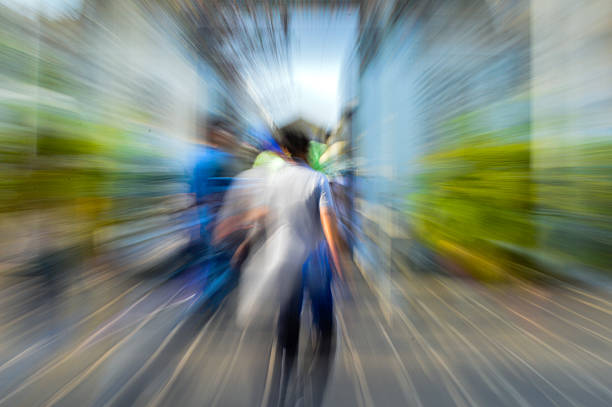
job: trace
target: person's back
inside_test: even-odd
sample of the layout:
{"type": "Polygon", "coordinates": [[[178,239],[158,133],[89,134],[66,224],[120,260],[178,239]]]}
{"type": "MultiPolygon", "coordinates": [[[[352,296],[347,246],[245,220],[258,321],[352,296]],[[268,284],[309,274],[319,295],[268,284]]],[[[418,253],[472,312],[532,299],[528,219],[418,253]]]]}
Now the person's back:
{"type": "MultiPolygon", "coordinates": [[[[242,304],[239,308],[239,320],[246,322],[254,309],[274,307],[273,303],[284,303],[294,295],[294,289],[301,284],[301,274],[303,265],[312,251],[323,238],[319,210],[320,199],[322,195],[328,197],[327,193],[321,194],[321,190],[329,190],[322,175],[301,164],[287,164],[274,172],[266,182],[267,190],[262,200],[266,208],[265,225],[265,242],[261,248],[254,253],[246,268],[242,289],[242,304]]],[[[328,202],[327,198],[322,202],[328,202]]]]}
{"type": "Polygon", "coordinates": [[[224,194],[228,188],[232,177],[238,172],[236,166],[236,157],[230,152],[233,144],[234,137],[230,130],[230,124],[221,118],[211,118],[199,136],[203,138],[195,149],[195,158],[191,188],[198,209],[201,239],[206,246],[210,246],[210,238],[209,225],[214,223],[214,219],[220,207],[224,194]]]}
{"type": "Polygon", "coordinates": [[[270,237],[276,232],[289,233],[296,241],[291,241],[294,252],[285,254],[292,255],[297,264],[302,256],[296,256],[302,249],[296,245],[303,245],[303,249],[308,252],[314,248],[323,238],[319,210],[320,206],[331,206],[329,187],[324,175],[313,170],[304,163],[298,163],[285,165],[274,174],[270,186],[268,201],[269,214],[267,224],[270,237]]]}
{"type": "Polygon", "coordinates": [[[198,201],[203,201],[209,194],[216,192],[213,187],[211,180],[213,178],[226,177],[229,173],[227,169],[231,162],[231,155],[216,148],[209,146],[199,148],[199,152],[196,159],[193,172],[194,172],[192,189],[198,201]]]}
{"type": "Polygon", "coordinates": [[[192,251],[195,255],[196,264],[200,267],[202,280],[204,284],[205,295],[210,297],[214,294],[216,299],[210,303],[217,303],[229,290],[232,274],[229,263],[231,258],[230,254],[214,247],[212,243],[212,233],[224,196],[235,173],[235,157],[231,152],[231,144],[229,140],[233,140],[234,136],[229,131],[229,125],[221,120],[217,119],[209,122],[206,129],[205,140],[198,144],[195,150],[193,173],[191,191],[195,199],[199,228],[199,236],[195,237],[192,246],[192,251]]]}

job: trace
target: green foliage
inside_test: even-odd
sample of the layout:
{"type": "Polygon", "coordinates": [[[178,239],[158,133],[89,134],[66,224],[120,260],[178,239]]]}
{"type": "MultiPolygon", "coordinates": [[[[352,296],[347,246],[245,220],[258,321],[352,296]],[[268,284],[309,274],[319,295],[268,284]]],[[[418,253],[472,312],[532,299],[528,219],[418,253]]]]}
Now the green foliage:
{"type": "Polygon", "coordinates": [[[0,174],[0,211],[4,212],[66,204],[77,199],[101,197],[108,198],[137,193],[143,195],[167,194],[173,185],[180,181],[182,176],[177,165],[164,165],[168,160],[164,153],[150,143],[144,135],[110,125],[85,119],[73,111],[46,105],[27,104],[3,105],[3,112],[8,121],[2,123],[0,134],[0,156],[5,167],[0,174]]]}
{"type": "Polygon", "coordinates": [[[327,145],[325,144],[314,141],[311,141],[308,156],[308,160],[311,167],[317,171],[325,172],[326,166],[320,162],[320,158],[327,149],[327,145]]]}
{"type": "MultiPolygon", "coordinates": [[[[532,245],[534,241],[534,232],[529,212],[531,202],[529,172],[529,145],[524,143],[498,146],[488,146],[476,145],[426,157],[425,162],[426,169],[422,181],[422,190],[412,196],[412,214],[418,235],[438,251],[448,251],[451,245],[460,253],[466,250],[476,258],[457,259],[470,271],[488,278],[497,278],[498,269],[490,266],[488,270],[476,269],[479,263],[473,261],[477,258],[506,267],[510,260],[497,246],[495,242],[506,242],[519,245],[532,245]]],[[[453,256],[457,253],[447,253],[453,256]]]]}
{"type": "Polygon", "coordinates": [[[487,129],[482,112],[472,112],[449,121],[443,126],[444,136],[437,149],[423,158],[418,190],[407,198],[407,213],[417,236],[437,253],[459,265],[470,274],[483,279],[500,279],[512,274],[528,274],[535,271],[534,266],[541,259],[555,259],[559,264],[551,267],[574,265],[578,270],[585,267],[609,271],[612,261],[612,142],[605,140],[562,142],[560,136],[537,144],[529,138],[529,123],[520,123],[496,129],[487,129]]]}
{"type": "Polygon", "coordinates": [[[542,152],[545,156],[543,165],[533,171],[534,184],[537,190],[538,226],[541,231],[542,245],[548,250],[569,262],[577,263],[604,270],[610,270],[612,263],[612,182],[612,142],[602,140],[585,143],[574,143],[570,146],[562,146],[557,143],[555,147],[548,147],[542,152]]]}
{"type": "Polygon", "coordinates": [[[534,246],[536,237],[531,212],[533,203],[530,168],[530,146],[525,133],[527,127],[521,123],[506,128],[484,131],[479,115],[473,112],[453,119],[444,126],[446,136],[453,135],[452,141],[440,143],[441,148],[422,159],[422,171],[418,181],[419,189],[408,198],[408,214],[418,237],[438,253],[460,265],[466,272],[483,279],[500,279],[518,268],[516,256],[505,249],[504,245],[534,246]]]}

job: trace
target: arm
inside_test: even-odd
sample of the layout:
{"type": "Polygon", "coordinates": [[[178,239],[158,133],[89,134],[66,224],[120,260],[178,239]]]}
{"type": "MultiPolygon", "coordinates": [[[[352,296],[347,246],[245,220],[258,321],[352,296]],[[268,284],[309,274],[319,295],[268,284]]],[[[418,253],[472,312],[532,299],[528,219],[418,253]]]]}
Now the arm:
{"type": "Polygon", "coordinates": [[[338,230],[336,217],[334,211],[330,208],[324,207],[320,209],[320,214],[323,232],[330,249],[332,260],[339,277],[343,280],[343,272],[340,260],[340,252],[339,248],[341,240],[338,230]]]}
{"type": "Polygon", "coordinates": [[[217,244],[228,236],[237,231],[243,229],[247,229],[253,226],[253,224],[265,217],[268,212],[267,208],[262,207],[258,208],[255,208],[240,214],[228,217],[220,222],[215,229],[213,237],[213,243],[217,244]]]}

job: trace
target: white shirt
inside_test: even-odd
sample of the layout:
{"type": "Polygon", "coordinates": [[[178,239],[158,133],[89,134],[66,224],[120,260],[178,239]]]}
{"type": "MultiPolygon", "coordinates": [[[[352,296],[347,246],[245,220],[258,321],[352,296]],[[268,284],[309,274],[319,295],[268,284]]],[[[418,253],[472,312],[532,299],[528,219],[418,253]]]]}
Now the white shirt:
{"type": "Polygon", "coordinates": [[[324,237],[320,217],[321,208],[334,206],[329,185],[326,176],[303,164],[287,164],[269,176],[265,200],[268,211],[266,219],[266,242],[248,257],[240,286],[240,301],[238,309],[238,321],[244,323],[261,311],[269,317],[278,307],[279,301],[283,301],[290,293],[281,288],[287,286],[286,282],[301,277],[302,268],[307,258],[324,237]]]}
{"type": "MultiPolygon", "coordinates": [[[[268,185],[267,206],[269,213],[266,224],[269,236],[281,229],[285,229],[301,241],[292,243],[294,247],[287,248],[290,252],[292,248],[299,250],[297,246],[302,243],[307,251],[313,250],[324,237],[323,235],[320,217],[320,209],[326,207],[334,207],[329,183],[325,175],[312,169],[305,164],[288,164],[271,175],[268,185]]],[[[295,256],[291,253],[286,253],[287,256],[295,256]]]]}

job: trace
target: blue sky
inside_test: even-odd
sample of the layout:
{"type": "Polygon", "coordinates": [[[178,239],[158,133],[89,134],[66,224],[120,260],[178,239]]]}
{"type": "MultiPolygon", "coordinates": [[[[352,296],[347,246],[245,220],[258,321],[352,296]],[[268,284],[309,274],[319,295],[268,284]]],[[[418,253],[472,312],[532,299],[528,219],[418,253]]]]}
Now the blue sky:
{"type": "Polygon", "coordinates": [[[353,50],[357,33],[358,15],[357,9],[349,9],[333,12],[319,8],[304,8],[291,11],[290,25],[289,66],[272,67],[261,61],[252,61],[260,66],[252,67],[255,73],[251,75],[250,85],[254,94],[259,95],[259,101],[275,123],[281,125],[298,117],[302,117],[324,127],[331,127],[337,122],[341,108],[340,104],[339,83],[344,62],[353,50]]]}
{"type": "Polygon", "coordinates": [[[344,60],[349,56],[354,46],[358,21],[358,10],[331,13],[331,11],[317,10],[308,12],[294,13],[292,21],[292,73],[298,88],[296,108],[295,114],[303,116],[322,125],[334,125],[339,116],[340,107],[339,83],[344,60]]]}

